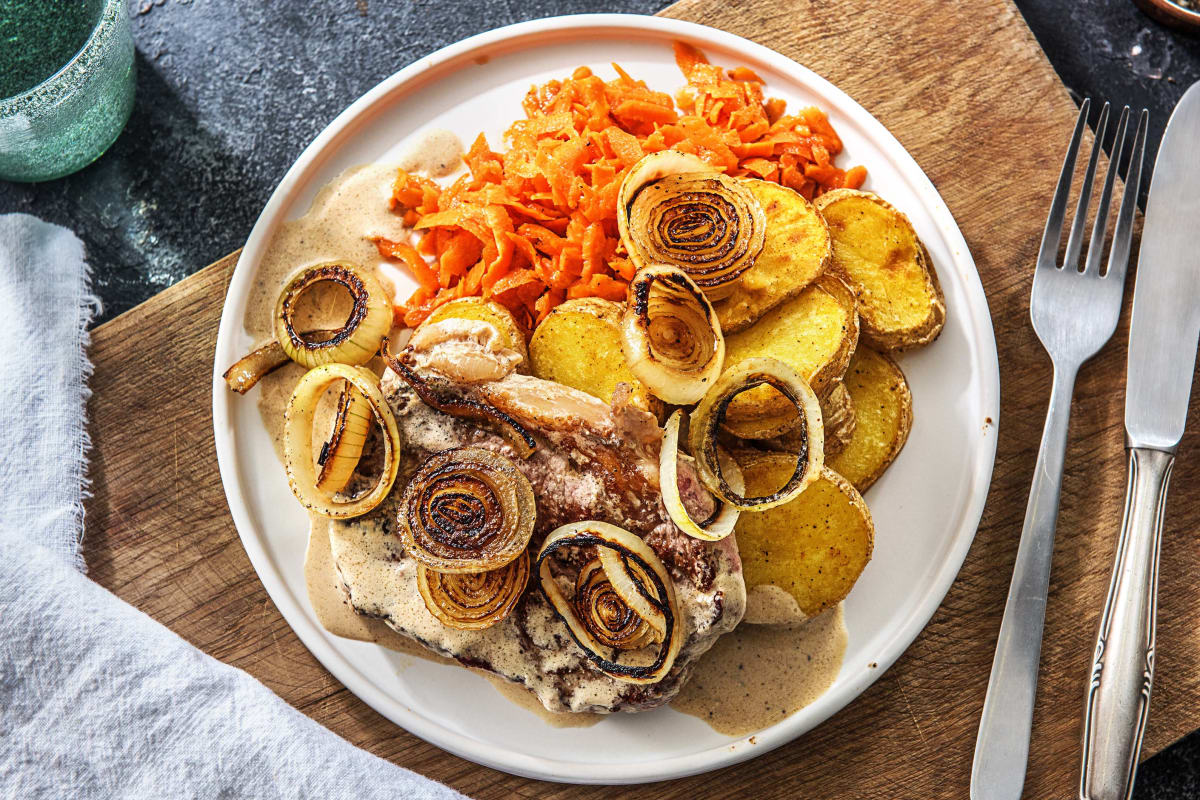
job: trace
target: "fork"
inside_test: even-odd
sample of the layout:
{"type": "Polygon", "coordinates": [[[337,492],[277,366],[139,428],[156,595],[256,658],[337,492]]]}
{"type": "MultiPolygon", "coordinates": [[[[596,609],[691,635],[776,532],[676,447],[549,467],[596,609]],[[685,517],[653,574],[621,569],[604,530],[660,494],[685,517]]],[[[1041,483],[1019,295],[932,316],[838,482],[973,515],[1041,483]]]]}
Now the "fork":
{"type": "Polygon", "coordinates": [[[1053,385],[1021,536],[978,733],[972,771],[970,795],[972,800],[1020,800],[1025,778],[1070,408],[1076,376],[1081,365],[1097,353],[1114,333],[1121,309],[1149,114],[1143,109],[1129,157],[1126,182],[1105,270],[1100,269],[1118,163],[1124,148],[1130,112],[1128,105],[1122,110],[1084,264],[1079,264],[1098,159],[1109,118],[1109,103],[1103,106],[1061,265],[1056,261],[1079,148],[1091,103],[1083,100],[1051,206],[1036,264],[1031,299],[1031,318],[1034,330],[1053,363],[1053,385]]]}

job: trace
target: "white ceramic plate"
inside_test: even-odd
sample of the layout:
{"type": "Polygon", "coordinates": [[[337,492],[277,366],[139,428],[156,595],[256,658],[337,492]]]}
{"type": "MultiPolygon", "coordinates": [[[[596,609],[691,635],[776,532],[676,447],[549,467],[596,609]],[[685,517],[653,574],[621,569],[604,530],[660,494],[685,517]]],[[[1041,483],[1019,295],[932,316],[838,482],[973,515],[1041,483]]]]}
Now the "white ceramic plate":
{"type": "Polygon", "coordinates": [[[711,770],[752,757],[792,740],[845,706],[883,673],[915,638],[940,603],[963,561],[982,513],[994,459],[999,394],[997,356],[985,295],[963,237],[935,188],[896,139],[852,99],[804,67],[762,46],[714,29],[669,19],[619,15],[587,15],[534,21],[479,35],[434,53],[395,74],[355,102],[323,131],[288,171],[255,225],[230,284],[218,335],[213,380],[216,450],[231,512],[249,557],[278,609],[308,648],[349,689],[394,723],[455,754],[508,772],[562,782],[627,783],[666,779],[711,770]],[[899,460],[867,495],[877,526],[875,556],[844,605],[849,641],[843,666],[832,687],[816,703],[754,735],[754,741],[717,734],[698,719],[664,708],[647,713],[615,715],[590,728],[555,729],[501,697],[485,680],[463,669],[407,657],[378,646],[334,637],[320,628],[308,604],[303,573],[305,513],[293,499],[252,400],[227,391],[220,373],[255,344],[241,327],[254,274],[278,223],[304,214],[318,189],[349,166],[395,159],[407,138],[428,127],[449,128],[468,144],[481,129],[498,145],[504,128],[521,113],[520,101],[531,84],[566,75],[583,63],[608,77],[613,60],[653,87],[672,92],[683,83],[670,46],[675,38],[699,45],[715,64],[750,66],[766,79],[770,94],[786,99],[790,108],[812,103],[826,110],[846,145],[841,164],[865,164],[870,175],[866,186],[908,213],[933,257],[945,291],[949,318],[936,344],[901,358],[914,395],[915,425],[899,460]]]}

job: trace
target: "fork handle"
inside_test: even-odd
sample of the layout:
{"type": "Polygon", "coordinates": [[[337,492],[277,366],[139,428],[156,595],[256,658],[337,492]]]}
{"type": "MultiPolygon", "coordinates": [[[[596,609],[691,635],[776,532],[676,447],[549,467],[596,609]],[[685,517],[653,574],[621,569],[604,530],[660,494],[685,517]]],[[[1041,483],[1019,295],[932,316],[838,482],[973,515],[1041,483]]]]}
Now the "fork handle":
{"type": "Polygon", "coordinates": [[[1071,400],[1078,365],[1056,366],[1051,396],[1013,573],[978,732],[972,772],[970,797],[974,800],[1020,800],[1027,763],[1046,605],[1071,400]]]}
{"type": "Polygon", "coordinates": [[[1111,582],[1096,641],[1085,708],[1080,791],[1081,800],[1124,800],[1131,796],[1149,705],[1154,669],[1158,568],[1164,505],[1175,455],[1159,450],[1131,447],[1128,452],[1127,494],[1121,531],[1111,582]]]}

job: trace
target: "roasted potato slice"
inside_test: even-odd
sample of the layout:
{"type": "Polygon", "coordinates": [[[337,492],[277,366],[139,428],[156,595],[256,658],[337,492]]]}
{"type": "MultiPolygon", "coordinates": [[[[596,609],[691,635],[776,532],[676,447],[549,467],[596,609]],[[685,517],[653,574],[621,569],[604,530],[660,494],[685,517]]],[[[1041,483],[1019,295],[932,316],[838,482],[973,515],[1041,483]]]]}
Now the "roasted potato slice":
{"type": "MultiPolygon", "coordinates": [[[[807,380],[818,396],[824,397],[845,371],[858,340],[859,326],[854,294],[837,276],[826,273],[793,298],[785,301],[766,314],[748,329],[726,337],[726,369],[748,358],[766,356],[774,357],[788,364],[807,380]]],[[[730,403],[727,413],[728,428],[735,434],[754,420],[756,425],[765,425],[764,420],[771,420],[782,432],[795,417],[794,409],[784,396],[771,387],[761,386],[742,393],[730,403]]]]}
{"type": "MultiPolygon", "coordinates": [[[[748,592],[745,622],[761,624],[799,623],[844,600],[868,562],[873,551],[874,529],[871,515],[859,492],[844,478],[826,466],[820,477],[792,501],[763,512],[743,513],[734,528],[748,592]]],[[[795,467],[795,457],[783,454],[738,455],[749,493],[766,494],[783,485],[795,467]]]]}
{"type": "Polygon", "coordinates": [[[765,243],[753,266],[742,277],[728,297],[714,304],[723,332],[729,334],[747,328],[765,313],[787,299],[795,296],[825,271],[832,257],[832,247],[828,226],[812,205],[801,195],[789,188],[772,182],[756,179],[743,179],[765,212],[767,222],[765,243]]]}
{"type": "Polygon", "coordinates": [[[567,301],[556,307],[536,329],[529,345],[530,370],[535,377],[554,381],[583,391],[610,403],[618,383],[630,385],[632,404],[661,416],[661,402],[654,398],[629,370],[622,348],[621,318],[622,305],[598,298],[581,298],[567,301]]]}
{"type": "Polygon", "coordinates": [[[857,190],[839,189],[818,197],[814,204],[828,223],[833,243],[832,269],[845,276],[858,294],[863,339],[877,349],[887,351],[924,345],[936,338],[943,326],[946,314],[944,299],[934,266],[907,217],[877,195],[857,190]]]}
{"type": "Polygon", "coordinates": [[[861,492],[865,492],[894,460],[906,442],[913,420],[911,393],[901,369],[891,358],[866,347],[859,347],[843,380],[855,407],[856,425],[849,442],[843,450],[830,458],[828,464],[848,479],[861,492]]]}
{"type": "Polygon", "coordinates": [[[465,297],[448,302],[433,311],[420,327],[447,319],[461,319],[487,322],[497,328],[505,345],[517,351],[522,355],[523,363],[518,369],[523,372],[528,372],[529,355],[527,350],[524,332],[511,313],[505,308],[497,303],[477,297],[465,297]]]}

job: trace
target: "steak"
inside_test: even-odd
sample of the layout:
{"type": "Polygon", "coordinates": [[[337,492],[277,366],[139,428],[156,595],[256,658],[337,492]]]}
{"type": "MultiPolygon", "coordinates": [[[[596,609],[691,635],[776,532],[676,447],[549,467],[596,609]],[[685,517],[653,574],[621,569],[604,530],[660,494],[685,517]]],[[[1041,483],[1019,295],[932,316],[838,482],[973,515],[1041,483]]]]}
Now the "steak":
{"type": "MultiPolygon", "coordinates": [[[[628,392],[618,391],[611,406],[578,390],[518,373],[522,356],[500,345],[497,331],[486,323],[447,320],[419,330],[399,358],[407,368],[445,395],[490,406],[520,424],[537,442],[533,454],[522,460],[505,437],[473,421],[445,414],[426,404],[408,382],[389,369],[382,378],[383,392],[395,414],[402,440],[400,472],[390,496],[369,515],[332,524],[330,536],[334,565],[349,602],[358,613],[384,620],[389,626],[438,653],[524,685],[551,711],[638,711],[668,703],[686,681],[697,658],[740,622],[745,608],[745,587],[735,541],[708,543],[689,537],[673,524],[660,498],[658,468],[662,432],[653,416],[628,404],[628,392]],[[398,532],[397,505],[409,478],[431,453],[466,445],[490,450],[510,458],[532,483],[538,511],[530,553],[534,555],[548,532],[568,522],[595,520],[616,524],[642,537],[669,569],[685,631],[683,644],[672,670],[657,684],[634,684],[616,680],[595,668],[546,600],[534,575],[512,615],[485,630],[460,630],[443,625],[427,611],[416,586],[416,561],[406,553],[398,532]]],[[[705,519],[714,507],[690,464],[680,460],[680,490],[695,518],[705,519]]],[[[563,589],[570,597],[571,583],[564,577],[563,589]]]]}

